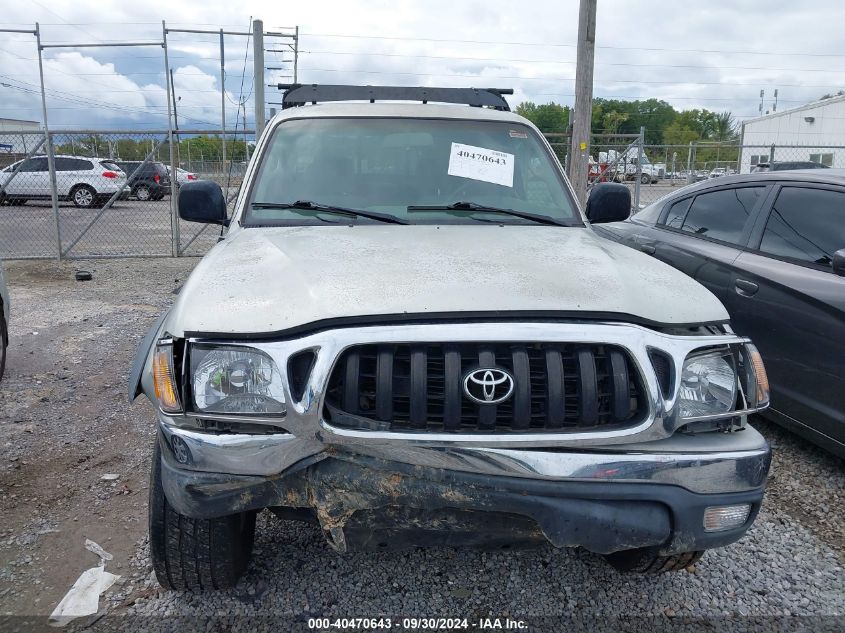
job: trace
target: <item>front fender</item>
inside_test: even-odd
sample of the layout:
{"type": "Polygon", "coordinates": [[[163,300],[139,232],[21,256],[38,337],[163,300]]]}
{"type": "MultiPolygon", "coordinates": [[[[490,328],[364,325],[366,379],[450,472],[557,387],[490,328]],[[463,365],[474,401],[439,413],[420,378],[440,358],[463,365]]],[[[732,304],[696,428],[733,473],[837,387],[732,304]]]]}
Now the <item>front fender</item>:
{"type": "Polygon", "coordinates": [[[140,395],[145,392],[143,381],[143,377],[148,365],[151,350],[154,343],[157,339],[162,326],[169,312],[169,308],[161,314],[147,333],[137,348],[128,382],[128,392],[129,402],[132,403],[140,395]]]}

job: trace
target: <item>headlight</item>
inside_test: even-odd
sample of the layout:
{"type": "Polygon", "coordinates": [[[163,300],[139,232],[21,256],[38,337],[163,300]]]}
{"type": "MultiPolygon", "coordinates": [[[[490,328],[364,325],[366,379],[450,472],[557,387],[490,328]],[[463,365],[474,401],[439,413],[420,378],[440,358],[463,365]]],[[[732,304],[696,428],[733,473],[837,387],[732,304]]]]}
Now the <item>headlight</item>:
{"type": "Polygon", "coordinates": [[[728,413],[733,409],[736,400],[737,378],[733,358],[730,352],[725,350],[691,356],[686,359],[683,367],[679,397],[680,412],[681,418],[690,418],[728,413]]]}
{"type": "Polygon", "coordinates": [[[275,363],[268,355],[255,348],[200,345],[191,346],[191,361],[192,391],[195,411],[202,413],[280,415],[285,412],[285,404],[282,377],[275,363]]]}

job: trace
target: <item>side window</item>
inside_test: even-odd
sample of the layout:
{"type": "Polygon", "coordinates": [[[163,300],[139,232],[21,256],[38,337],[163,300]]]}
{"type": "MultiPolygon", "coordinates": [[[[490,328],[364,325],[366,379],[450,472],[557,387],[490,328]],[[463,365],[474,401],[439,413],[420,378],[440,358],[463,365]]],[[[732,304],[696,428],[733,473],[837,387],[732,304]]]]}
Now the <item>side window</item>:
{"type": "Polygon", "coordinates": [[[692,198],[687,198],[676,202],[671,205],[667,215],[663,223],[667,227],[679,229],[683,223],[684,218],[690,205],[692,198]]]}
{"type": "Polygon", "coordinates": [[[773,206],[761,241],[760,250],[773,255],[828,267],[832,265],[833,254],[838,250],[845,248],[845,193],[819,189],[795,187],[784,187],[780,192],[773,206]]]}
{"type": "Polygon", "coordinates": [[[61,157],[56,157],[54,163],[55,161],[55,169],[57,172],[62,171],[72,171],[76,169],[74,165],[75,161],[74,159],[61,157]]]}
{"type": "Polygon", "coordinates": [[[36,158],[31,158],[25,161],[20,171],[25,172],[35,172],[48,171],[47,157],[38,157],[36,158]]]}
{"type": "Polygon", "coordinates": [[[765,187],[743,187],[741,188],[727,189],[701,194],[695,198],[681,226],[682,231],[705,237],[739,245],[741,237],[755,206],[765,191],[765,187]]]}
{"type": "Polygon", "coordinates": [[[83,159],[72,159],[72,170],[77,171],[87,171],[93,169],[91,161],[83,159]]]}

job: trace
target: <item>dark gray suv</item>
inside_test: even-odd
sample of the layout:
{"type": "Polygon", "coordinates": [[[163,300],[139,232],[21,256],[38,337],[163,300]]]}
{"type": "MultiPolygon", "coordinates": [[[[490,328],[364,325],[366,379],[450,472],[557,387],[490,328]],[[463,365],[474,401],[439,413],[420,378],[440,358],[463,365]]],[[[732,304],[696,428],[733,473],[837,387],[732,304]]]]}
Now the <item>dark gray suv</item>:
{"type": "Polygon", "coordinates": [[[132,196],[142,201],[151,200],[160,200],[171,193],[171,182],[168,170],[163,163],[155,161],[148,162],[142,166],[142,161],[119,161],[118,164],[126,174],[129,181],[129,186],[132,196]]]}

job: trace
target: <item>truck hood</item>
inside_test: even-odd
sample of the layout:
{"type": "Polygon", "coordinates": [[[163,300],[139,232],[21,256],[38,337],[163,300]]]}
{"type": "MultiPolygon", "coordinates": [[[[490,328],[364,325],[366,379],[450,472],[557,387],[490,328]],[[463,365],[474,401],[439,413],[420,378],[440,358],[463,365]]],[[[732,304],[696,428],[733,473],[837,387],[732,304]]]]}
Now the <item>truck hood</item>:
{"type": "Polygon", "coordinates": [[[572,227],[475,225],[353,225],[237,229],[205,255],[184,286],[164,326],[170,334],[272,334],[340,318],[414,315],[532,313],[596,316],[636,320],[658,324],[688,324],[728,320],[728,315],[718,299],[696,281],[660,262],[620,244],[600,238],[589,228],[572,227]]]}

